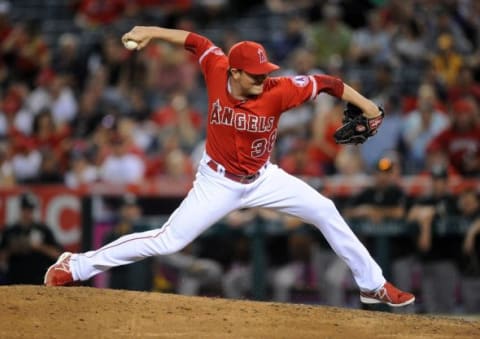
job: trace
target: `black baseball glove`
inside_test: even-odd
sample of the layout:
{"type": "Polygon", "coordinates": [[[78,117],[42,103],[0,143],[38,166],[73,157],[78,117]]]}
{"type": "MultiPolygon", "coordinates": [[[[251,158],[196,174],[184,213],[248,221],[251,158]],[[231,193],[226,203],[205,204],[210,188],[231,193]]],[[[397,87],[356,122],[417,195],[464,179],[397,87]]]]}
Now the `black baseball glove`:
{"type": "Polygon", "coordinates": [[[334,137],[337,144],[362,144],[370,137],[376,134],[378,129],[382,122],[384,117],[384,113],[383,108],[379,107],[381,114],[374,118],[368,118],[363,115],[363,111],[358,107],[350,103],[348,103],[344,111],[343,125],[335,131],[334,137]]]}

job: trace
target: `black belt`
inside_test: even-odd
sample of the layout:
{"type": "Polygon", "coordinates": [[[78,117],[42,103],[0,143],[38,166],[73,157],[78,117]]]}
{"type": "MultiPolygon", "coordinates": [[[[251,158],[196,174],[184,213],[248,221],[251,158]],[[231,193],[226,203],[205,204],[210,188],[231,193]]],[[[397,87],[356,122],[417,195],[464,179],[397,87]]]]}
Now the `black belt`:
{"type": "MultiPolygon", "coordinates": [[[[248,184],[254,182],[260,175],[260,171],[257,172],[253,174],[247,175],[239,175],[231,173],[227,171],[224,171],[224,176],[230,180],[244,184],[248,184]]],[[[206,163],[211,169],[217,172],[218,172],[219,163],[218,165],[214,160],[210,160],[206,163]]],[[[263,166],[266,167],[266,165],[263,166]]]]}

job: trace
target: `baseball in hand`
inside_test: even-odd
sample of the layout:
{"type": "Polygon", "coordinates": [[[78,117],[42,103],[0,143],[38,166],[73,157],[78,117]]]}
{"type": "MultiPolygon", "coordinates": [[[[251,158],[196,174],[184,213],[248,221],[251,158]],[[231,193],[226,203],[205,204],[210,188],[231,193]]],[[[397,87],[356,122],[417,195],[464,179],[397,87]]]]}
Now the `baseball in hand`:
{"type": "Polygon", "coordinates": [[[124,44],[125,48],[130,49],[128,50],[132,50],[137,49],[138,45],[138,43],[136,41],[132,40],[127,40],[124,44]]]}

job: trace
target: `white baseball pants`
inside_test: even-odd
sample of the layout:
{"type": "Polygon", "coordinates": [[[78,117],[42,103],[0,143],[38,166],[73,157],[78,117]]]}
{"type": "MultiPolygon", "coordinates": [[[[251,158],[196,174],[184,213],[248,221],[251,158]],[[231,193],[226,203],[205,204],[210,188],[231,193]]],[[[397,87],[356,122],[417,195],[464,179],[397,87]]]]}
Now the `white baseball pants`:
{"type": "Polygon", "coordinates": [[[205,164],[211,159],[206,154],[200,163],[193,186],[187,196],[166,222],[162,228],[124,236],[97,250],[71,256],[70,265],[74,280],[86,280],[97,274],[117,266],[129,264],[147,257],[173,253],[182,249],[213,224],[235,209],[255,207],[271,208],[298,217],[319,229],[339,257],[343,259],[352,271],[356,282],[361,290],[368,291],[375,290],[384,284],[385,279],[380,268],[340,215],[333,202],[319,193],[303,181],[287,173],[274,164],[269,164],[261,170],[261,174],[257,180],[249,184],[241,184],[224,177],[221,171],[216,172],[205,164]]]}

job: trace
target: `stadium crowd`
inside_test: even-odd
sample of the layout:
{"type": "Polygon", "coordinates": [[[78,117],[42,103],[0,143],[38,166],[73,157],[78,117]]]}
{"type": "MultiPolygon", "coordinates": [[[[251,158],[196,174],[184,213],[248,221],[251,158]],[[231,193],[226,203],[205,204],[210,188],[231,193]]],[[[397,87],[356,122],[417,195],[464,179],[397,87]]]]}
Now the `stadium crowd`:
{"type": "MultiPolygon", "coordinates": [[[[342,124],[343,104],[324,94],[308,104],[285,113],[280,122],[277,144],[272,159],[288,172],[303,177],[373,178],[377,185],[341,202],[342,210],[350,220],[363,219],[375,224],[392,219],[417,223],[418,232],[396,241],[392,269],[393,280],[401,288],[410,289],[417,264],[422,266],[421,288],[426,312],[452,313],[458,300],[457,275],[469,277],[464,305],[468,311],[478,312],[480,284],[480,241],[474,241],[480,230],[480,209],[478,187],[480,170],[480,2],[472,0],[300,1],[270,0],[261,1],[187,0],[83,0],[71,1],[62,11],[68,28],[53,29],[32,11],[24,15],[30,1],[0,1],[0,187],[35,184],[63,184],[71,188],[84,187],[97,182],[134,186],[161,176],[191,179],[202,152],[207,112],[207,97],[200,70],[186,50],[154,41],[141,53],[123,48],[120,36],[135,25],[154,25],[178,28],[203,33],[226,51],[238,40],[257,40],[265,45],[272,61],[283,66],[277,75],[324,73],[340,77],[383,107],[386,113],[384,123],[376,136],[361,146],[343,146],[335,144],[332,133],[342,124]],[[421,175],[432,179],[432,193],[427,197],[412,197],[395,185],[399,177],[421,175]],[[446,216],[460,216],[471,225],[464,234],[439,238],[434,230],[446,216]],[[478,184],[453,194],[444,180],[453,177],[472,180],[478,184]]],[[[292,300],[286,291],[298,283],[304,262],[332,267],[322,279],[331,292],[323,302],[338,305],[346,303],[342,294],[348,282],[348,271],[324,249],[326,245],[304,232],[292,231],[287,240],[290,264],[269,273],[274,298],[281,301],[292,300]],[[341,286],[341,291],[333,292],[332,286],[341,286]]],[[[240,238],[237,244],[239,263],[230,262],[222,284],[225,296],[244,297],[249,285],[245,280],[250,274],[240,238]]],[[[255,211],[249,216],[244,211],[225,219],[232,225],[241,225],[259,219],[276,220],[292,230],[301,229],[299,221],[255,211]]],[[[307,288],[317,284],[321,274],[308,278],[307,288]]]]}

